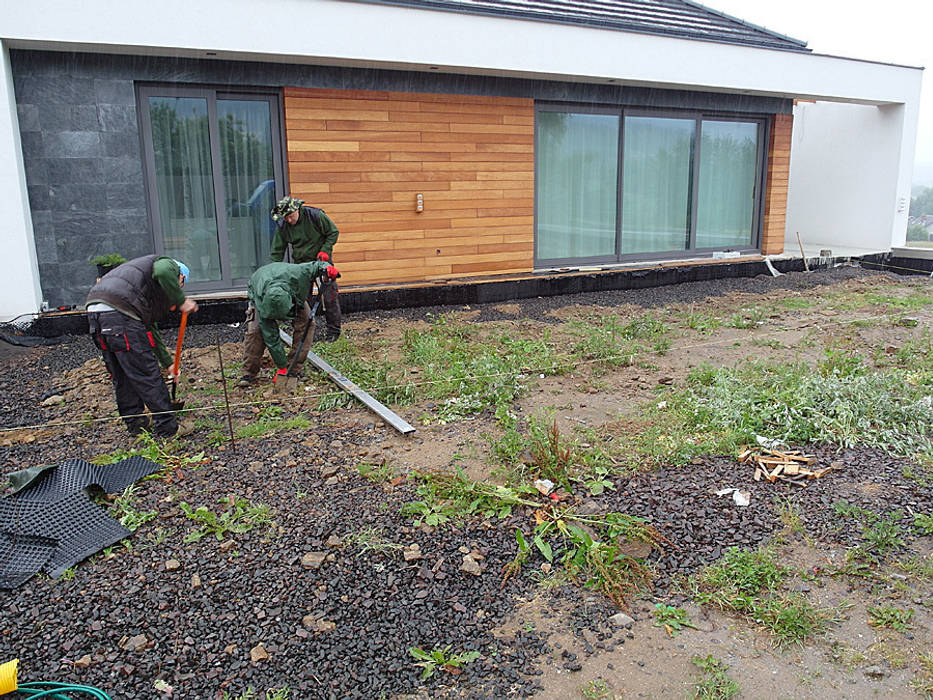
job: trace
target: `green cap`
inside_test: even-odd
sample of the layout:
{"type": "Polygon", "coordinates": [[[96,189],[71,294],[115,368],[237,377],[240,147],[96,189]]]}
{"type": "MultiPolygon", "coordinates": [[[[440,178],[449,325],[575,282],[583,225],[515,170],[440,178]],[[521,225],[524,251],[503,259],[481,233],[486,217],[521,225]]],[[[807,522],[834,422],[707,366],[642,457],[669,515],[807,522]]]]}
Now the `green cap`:
{"type": "Polygon", "coordinates": [[[271,211],[271,216],[274,221],[278,221],[293,212],[298,210],[304,204],[304,200],[287,196],[280,200],[271,211]]]}

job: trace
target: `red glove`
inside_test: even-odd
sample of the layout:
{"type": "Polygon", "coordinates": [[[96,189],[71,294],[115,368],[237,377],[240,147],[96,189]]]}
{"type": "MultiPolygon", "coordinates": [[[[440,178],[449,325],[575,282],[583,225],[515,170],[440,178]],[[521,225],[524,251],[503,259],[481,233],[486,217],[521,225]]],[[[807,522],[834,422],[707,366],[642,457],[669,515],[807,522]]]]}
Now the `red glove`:
{"type": "Polygon", "coordinates": [[[273,380],[273,384],[275,384],[279,376],[287,376],[288,369],[286,368],[280,368],[282,369],[278,369],[274,376],[273,380]]]}
{"type": "Polygon", "coordinates": [[[331,264],[326,270],[326,274],[328,278],[332,280],[336,279],[340,275],[336,267],[331,264]]]}
{"type": "Polygon", "coordinates": [[[329,262],[330,258],[328,254],[324,251],[320,251],[317,255],[317,260],[325,262],[329,262]]]}

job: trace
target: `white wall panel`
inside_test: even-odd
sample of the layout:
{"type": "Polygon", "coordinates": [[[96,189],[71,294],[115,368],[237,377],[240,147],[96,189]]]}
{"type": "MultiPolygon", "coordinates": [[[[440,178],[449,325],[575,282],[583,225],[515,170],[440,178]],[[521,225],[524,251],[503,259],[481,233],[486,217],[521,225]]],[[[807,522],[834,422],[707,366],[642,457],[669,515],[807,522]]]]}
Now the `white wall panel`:
{"type": "Polygon", "coordinates": [[[0,163],[5,164],[0,169],[0,219],[3,223],[2,248],[0,261],[0,321],[9,320],[19,315],[38,311],[41,304],[41,294],[31,218],[27,194],[22,152],[8,49],[0,44],[0,163]]]}

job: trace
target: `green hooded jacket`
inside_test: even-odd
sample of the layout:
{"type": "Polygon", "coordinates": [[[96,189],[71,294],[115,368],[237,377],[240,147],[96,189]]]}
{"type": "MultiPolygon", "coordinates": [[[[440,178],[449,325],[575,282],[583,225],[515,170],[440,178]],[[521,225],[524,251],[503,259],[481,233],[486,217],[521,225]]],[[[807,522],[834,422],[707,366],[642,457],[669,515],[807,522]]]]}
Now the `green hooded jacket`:
{"type": "Polygon", "coordinates": [[[293,319],[307,299],[314,279],[331,265],[327,263],[317,261],[298,264],[279,262],[269,263],[257,269],[249,279],[247,291],[250,302],[256,310],[263,339],[277,368],[281,369],[287,366],[286,356],[279,333],[278,321],[293,319]]]}
{"type": "Polygon", "coordinates": [[[333,255],[333,246],[337,241],[339,232],[336,226],[323,210],[304,206],[299,209],[300,214],[297,223],[293,226],[283,222],[276,230],[271,246],[270,257],[273,262],[283,261],[288,244],[292,244],[292,259],[297,263],[311,262],[315,260],[319,252],[325,252],[331,259],[333,255]]]}

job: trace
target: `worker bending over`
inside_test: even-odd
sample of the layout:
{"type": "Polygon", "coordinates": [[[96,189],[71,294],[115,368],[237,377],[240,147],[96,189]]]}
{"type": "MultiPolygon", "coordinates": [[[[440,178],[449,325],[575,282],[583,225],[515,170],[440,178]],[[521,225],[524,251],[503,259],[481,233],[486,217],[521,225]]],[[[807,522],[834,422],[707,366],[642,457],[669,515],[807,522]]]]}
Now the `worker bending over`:
{"type": "Polygon", "coordinates": [[[310,319],[310,310],[307,302],[315,280],[320,283],[334,280],[338,274],[337,269],[328,262],[316,261],[299,264],[276,262],[262,266],[250,277],[247,288],[249,303],[246,314],[246,329],[244,349],[243,375],[238,382],[238,386],[247,387],[253,384],[260,369],[263,352],[267,347],[277,370],[273,383],[287,373],[288,366],[295,352],[299,352],[294,372],[298,373],[306,357],[309,344],[301,342],[310,319]],[[278,321],[293,320],[293,342],[291,350],[287,357],[279,333],[278,321]]]}
{"type": "MultiPolygon", "coordinates": [[[[134,435],[150,428],[150,418],[142,414],[146,406],[152,415],[151,426],[156,436],[167,438],[179,433],[179,424],[171,408],[171,399],[160,368],[172,365],[172,359],[160,336],[157,324],[173,310],[190,313],[198,311],[197,303],[186,297],[182,289],[189,274],[188,267],[172,258],[148,255],[125,262],[104,275],[91,289],[86,302],[89,330],[111,376],[115,392],[118,411],[130,433],[134,435]]],[[[187,425],[181,434],[190,432],[187,425]]]]}

